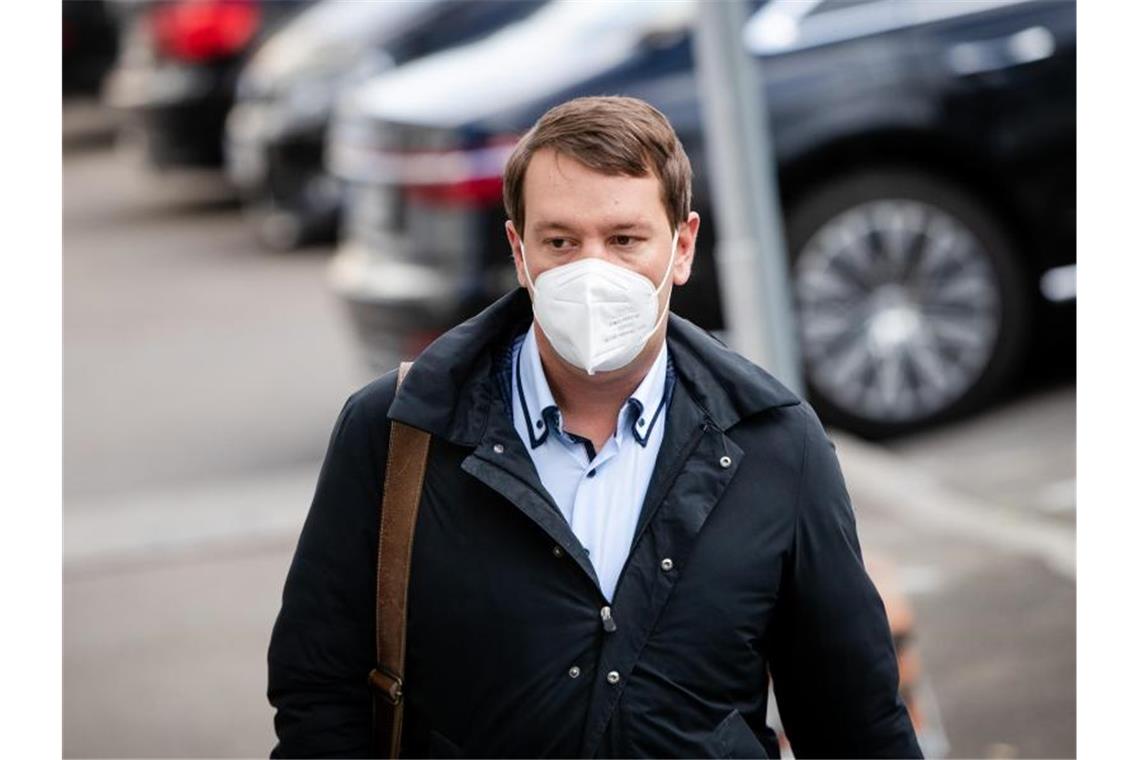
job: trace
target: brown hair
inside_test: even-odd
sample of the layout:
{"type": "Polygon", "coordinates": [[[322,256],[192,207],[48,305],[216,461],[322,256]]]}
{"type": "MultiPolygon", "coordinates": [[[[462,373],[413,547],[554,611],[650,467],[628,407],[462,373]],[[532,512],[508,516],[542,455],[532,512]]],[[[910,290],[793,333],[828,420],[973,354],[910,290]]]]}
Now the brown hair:
{"type": "Polygon", "coordinates": [[[543,148],[549,148],[603,174],[643,177],[652,172],[661,182],[661,198],[671,226],[675,228],[688,217],[691,200],[691,166],[683,147],[665,116],[653,106],[639,99],[621,96],[590,96],[570,100],[547,111],[521,139],[508,159],[504,173],[503,198],[507,213],[521,236],[525,223],[523,187],[527,167],[534,153],[543,148]]]}

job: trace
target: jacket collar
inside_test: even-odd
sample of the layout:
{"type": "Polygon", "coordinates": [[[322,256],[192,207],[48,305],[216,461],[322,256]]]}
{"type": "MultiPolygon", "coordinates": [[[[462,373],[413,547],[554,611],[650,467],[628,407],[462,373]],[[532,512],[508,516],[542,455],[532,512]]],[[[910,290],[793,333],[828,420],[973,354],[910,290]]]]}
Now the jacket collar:
{"type": "MultiPolygon", "coordinates": [[[[421,353],[401,385],[387,416],[460,445],[475,446],[482,440],[494,394],[500,392],[493,371],[495,357],[511,346],[513,339],[528,329],[533,317],[528,291],[520,287],[504,296],[478,314],[440,336],[421,353]]],[[[744,418],[774,407],[798,404],[800,399],[769,373],[734,352],[688,320],[670,312],[666,338],[678,380],[684,382],[692,398],[716,426],[725,431],[744,418]]]]}

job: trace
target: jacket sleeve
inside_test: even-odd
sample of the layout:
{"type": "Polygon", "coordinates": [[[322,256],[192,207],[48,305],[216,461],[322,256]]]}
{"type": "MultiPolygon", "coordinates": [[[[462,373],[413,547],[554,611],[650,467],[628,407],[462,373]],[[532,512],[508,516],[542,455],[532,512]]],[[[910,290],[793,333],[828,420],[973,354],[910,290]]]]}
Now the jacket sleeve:
{"type": "Polygon", "coordinates": [[[922,756],[909,715],[898,691],[899,679],[896,657],[884,606],[864,567],[853,511],[833,445],[808,404],[801,404],[805,428],[793,541],[785,561],[769,663],[780,717],[796,757],[844,757],[865,758],[922,756]]]}
{"type": "Polygon", "coordinates": [[[278,741],[270,757],[368,757],[371,750],[371,694],[366,681],[375,659],[375,628],[377,536],[388,430],[386,411],[394,393],[394,372],[348,398],[334,427],[312,501],[284,586],[281,608],[273,629],[268,651],[268,700],[276,710],[274,724],[278,741]]]}

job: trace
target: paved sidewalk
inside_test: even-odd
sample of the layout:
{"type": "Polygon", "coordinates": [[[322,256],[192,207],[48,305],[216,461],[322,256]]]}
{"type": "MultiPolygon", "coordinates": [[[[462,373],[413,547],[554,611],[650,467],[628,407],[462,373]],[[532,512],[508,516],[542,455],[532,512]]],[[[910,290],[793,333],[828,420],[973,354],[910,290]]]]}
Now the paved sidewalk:
{"type": "Polygon", "coordinates": [[[886,556],[897,564],[902,585],[915,609],[918,645],[935,692],[950,745],[949,757],[1009,757],[1070,758],[1076,756],[1076,631],[1075,530],[1041,515],[1020,515],[950,488],[881,448],[838,433],[832,433],[855,507],[863,552],[886,556]]]}
{"type": "MultiPolygon", "coordinates": [[[[272,712],[265,698],[265,653],[283,582],[315,478],[316,464],[280,475],[168,494],[166,504],[153,492],[113,509],[86,510],[102,519],[70,525],[64,584],[65,629],[64,754],[68,757],[265,757],[273,745],[272,712]],[[168,527],[141,517],[149,509],[152,514],[181,515],[168,527]],[[229,503],[205,498],[229,493],[229,503]]],[[[892,470],[893,456],[880,449],[833,433],[856,508],[864,551],[890,556],[915,607],[921,651],[940,705],[952,757],[1071,757],[1075,755],[1075,588],[1061,536],[1028,529],[1029,539],[1010,539],[1017,532],[998,515],[986,523],[985,506],[907,471],[892,470]]]]}
{"type": "Polygon", "coordinates": [[[272,711],[265,698],[267,642],[280,601],[280,589],[294,548],[292,539],[248,544],[214,552],[201,547],[191,554],[174,553],[151,560],[64,569],[65,640],[63,705],[64,757],[266,757],[273,745],[272,711]]]}

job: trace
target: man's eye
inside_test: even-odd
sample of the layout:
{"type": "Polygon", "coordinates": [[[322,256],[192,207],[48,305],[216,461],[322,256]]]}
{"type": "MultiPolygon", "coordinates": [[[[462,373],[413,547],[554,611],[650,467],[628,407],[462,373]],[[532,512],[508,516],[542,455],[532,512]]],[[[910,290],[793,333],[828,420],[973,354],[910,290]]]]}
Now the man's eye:
{"type": "Polygon", "coordinates": [[[631,245],[634,239],[630,236],[624,235],[619,235],[614,237],[614,242],[620,247],[625,247],[631,245]]]}
{"type": "Polygon", "coordinates": [[[564,248],[568,245],[568,241],[563,238],[556,238],[548,240],[548,245],[556,250],[564,248]]]}

